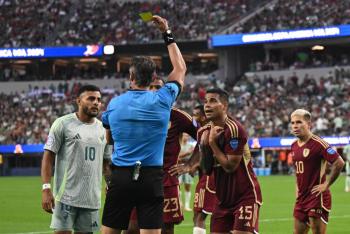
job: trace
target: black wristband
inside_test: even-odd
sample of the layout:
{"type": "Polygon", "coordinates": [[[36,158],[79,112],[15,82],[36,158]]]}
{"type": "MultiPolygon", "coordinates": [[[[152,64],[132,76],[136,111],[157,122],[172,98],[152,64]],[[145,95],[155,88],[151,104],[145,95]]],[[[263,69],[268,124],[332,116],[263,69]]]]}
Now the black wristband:
{"type": "Polygon", "coordinates": [[[175,43],[175,40],[173,35],[171,31],[169,30],[168,30],[163,33],[163,37],[164,41],[167,46],[173,43],[175,43]]]}

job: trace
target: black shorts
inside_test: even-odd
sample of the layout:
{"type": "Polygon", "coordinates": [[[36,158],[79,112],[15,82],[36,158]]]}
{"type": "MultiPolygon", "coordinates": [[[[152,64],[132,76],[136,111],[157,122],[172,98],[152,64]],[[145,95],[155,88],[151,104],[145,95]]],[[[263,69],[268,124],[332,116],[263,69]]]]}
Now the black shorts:
{"type": "Polygon", "coordinates": [[[111,183],[107,192],[102,219],[102,224],[108,227],[121,230],[127,230],[130,216],[133,207],[136,207],[137,211],[138,224],[141,229],[158,229],[162,227],[163,223],[163,202],[164,198],[163,185],[163,171],[162,167],[141,167],[140,171],[140,175],[137,181],[132,181],[132,174],[135,167],[114,167],[112,171],[111,183]]]}

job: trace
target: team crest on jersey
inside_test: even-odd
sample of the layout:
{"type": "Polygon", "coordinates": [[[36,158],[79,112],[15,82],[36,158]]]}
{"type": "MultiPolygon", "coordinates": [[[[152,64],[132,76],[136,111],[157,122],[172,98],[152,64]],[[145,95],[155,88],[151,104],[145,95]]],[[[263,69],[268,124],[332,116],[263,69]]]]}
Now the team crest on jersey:
{"type": "Polygon", "coordinates": [[[238,139],[235,138],[230,140],[230,145],[233,150],[236,150],[238,146],[238,139]]]}
{"type": "Polygon", "coordinates": [[[309,155],[310,151],[310,149],[306,148],[303,150],[303,156],[306,157],[309,155]]]}
{"type": "Polygon", "coordinates": [[[49,135],[46,142],[46,145],[50,147],[53,145],[55,140],[53,136],[49,135]]]}

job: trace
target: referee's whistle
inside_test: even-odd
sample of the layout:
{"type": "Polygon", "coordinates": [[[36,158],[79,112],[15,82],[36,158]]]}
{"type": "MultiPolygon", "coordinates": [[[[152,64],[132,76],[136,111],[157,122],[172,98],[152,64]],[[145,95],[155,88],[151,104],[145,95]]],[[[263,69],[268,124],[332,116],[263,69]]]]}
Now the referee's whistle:
{"type": "Polygon", "coordinates": [[[135,164],[133,172],[133,176],[132,179],[133,181],[137,181],[139,177],[140,173],[141,163],[140,161],[136,161],[135,164]]]}

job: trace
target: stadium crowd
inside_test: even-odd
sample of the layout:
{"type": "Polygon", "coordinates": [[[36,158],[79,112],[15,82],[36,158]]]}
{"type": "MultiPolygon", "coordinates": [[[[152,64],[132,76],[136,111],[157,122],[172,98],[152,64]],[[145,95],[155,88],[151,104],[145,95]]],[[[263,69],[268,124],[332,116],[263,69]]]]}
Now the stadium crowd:
{"type": "MultiPolygon", "coordinates": [[[[314,122],[313,131],[320,135],[347,135],[350,131],[350,79],[350,71],[340,70],[334,76],[330,75],[319,80],[307,76],[303,78],[294,76],[286,78],[274,79],[267,77],[242,77],[233,87],[225,84],[214,77],[210,78],[210,84],[199,83],[186,86],[184,91],[177,102],[176,106],[191,113],[194,106],[203,102],[206,88],[217,87],[224,88],[230,92],[230,113],[244,124],[250,137],[290,136],[289,123],[289,115],[294,109],[303,107],[309,109],[313,114],[314,122]]],[[[47,136],[50,124],[57,117],[74,111],[74,97],[81,84],[77,82],[70,86],[66,83],[41,89],[32,86],[29,91],[10,95],[0,94],[0,120],[1,124],[0,131],[0,144],[9,144],[20,143],[32,144],[43,143],[47,136]]],[[[104,106],[112,97],[123,92],[128,88],[126,80],[120,90],[102,89],[104,106]]]]}
{"type": "Polygon", "coordinates": [[[144,43],[162,38],[146,27],[137,13],[150,11],[154,14],[162,15],[170,21],[176,36],[180,40],[184,39],[191,40],[206,39],[208,35],[227,25],[249,12],[257,6],[265,2],[256,0],[204,0],[182,1],[133,1],[122,4],[117,1],[81,1],[69,0],[59,1],[29,0],[23,1],[1,0],[0,5],[0,19],[4,22],[0,27],[1,38],[0,47],[38,46],[49,45],[76,45],[83,44],[112,43],[121,44],[144,43]],[[14,17],[20,15],[22,17],[14,17]]]}
{"type": "Polygon", "coordinates": [[[302,28],[319,27],[344,24],[350,23],[350,2],[346,0],[303,0],[299,1],[279,0],[264,9],[264,10],[253,17],[244,23],[239,25],[234,28],[227,31],[226,33],[246,33],[261,32],[277,30],[295,29],[302,28]]]}
{"type": "Polygon", "coordinates": [[[349,57],[347,54],[343,53],[336,55],[326,53],[308,52],[298,52],[291,56],[282,57],[278,56],[270,56],[270,59],[266,61],[259,60],[251,63],[249,69],[249,70],[253,72],[258,71],[279,70],[288,69],[292,70],[296,69],[311,68],[329,67],[336,66],[345,66],[349,65],[349,57]]]}

